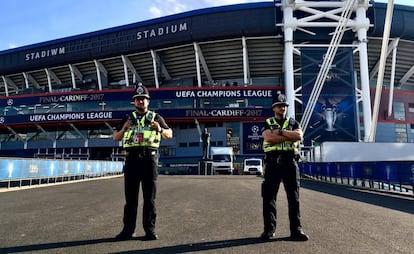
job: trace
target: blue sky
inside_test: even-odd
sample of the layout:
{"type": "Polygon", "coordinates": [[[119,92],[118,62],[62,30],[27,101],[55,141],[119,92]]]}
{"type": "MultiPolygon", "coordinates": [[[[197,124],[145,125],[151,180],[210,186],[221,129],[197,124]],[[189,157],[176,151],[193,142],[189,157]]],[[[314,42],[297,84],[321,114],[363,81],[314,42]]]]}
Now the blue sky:
{"type": "MultiPolygon", "coordinates": [[[[0,51],[18,47],[65,37],[99,30],[169,15],[197,9],[216,6],[250,2],[259,2],[267,0],[170,0],[54,0],[1,0],[0,31],[0,51]]],[[[394,0],[394,4],[400,4],[414,6],[414,0],[394,0]]],[[[374,0],[377,2],[387,2],[387,0],[374,0]]]]}

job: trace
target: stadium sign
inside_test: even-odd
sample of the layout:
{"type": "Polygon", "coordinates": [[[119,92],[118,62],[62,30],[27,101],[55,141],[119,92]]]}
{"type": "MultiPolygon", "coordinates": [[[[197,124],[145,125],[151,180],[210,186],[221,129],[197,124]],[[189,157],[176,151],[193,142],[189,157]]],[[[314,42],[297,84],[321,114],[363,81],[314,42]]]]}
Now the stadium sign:
{"type": "Polygon", "coordinates": [[[55,48],[38,51],[27,53],[26,52],[25,59],[27,61],[35,60],[39,59],[51,57],[65,54],[65,47],[58,47],[60,48],[55,48]]]}
{"type": "Polygon", "coordinates": [[[83,120],[100,120],[113,119],[111,110],[106,112],[78,112],[58,113],[40,114],[30,115],[29,117],[29,121],[32,122],[39,122],[58,121],[62,121],[83,120]]]}
{"type": "Polygon", "coordinates": [[[14,106],[18,106],[22,104],[27,105],[45,104],[56,103],[70,103],[100,101],[105,101],[123,100],[128,101],[131,96],[131,92],[119,93],[121,92],[102,92],[92,91],[94,92],[82,93],[77,92],[65,93],[57,93],[50,95],[45,96],[40,94],[28,96],[25,95],[21,96],[14,96],[10,98],[0,99],[0,107],[14,106]]]}
{"type": "Polygon", "coordinates": [[[73,94],[57,96],[47,96],[39,97],[39,102],[40,104],[44,103],[48,103],[69,102],[76,102],[95,101],[99,101],[103,100],[104,96],[104,93],[100,93],[96,94],[73,94]]]}
{"type": "MultiPolygon", "coordinates": [[[[0,98],[0,108],[10,106],[28,105],[58,103],[78,103],[98,101],[124,101],[127,103],[131,98],[133,91],[132,90],[114,91],[109,90],[99,91],[78,92],[80,91],[49,94],[47,95],[38,94],[34,95],[23,95],[0,98]]],[[[262,99],[272,98],[274,94],[282,88],[278,87],[270,87],[240,88],[229,87],[231,88],[214,88],[214,91],[210,88],[206,89],[177,89],[179,90],[150,89],[151,97],[155,99],[163,100],[168,99],[180,99],[217,98],[264,98],[262,99]]]]}
{"type": "Polygon", "coordinates": [[[184,23],[176,24],[172,24],[165,26],[156,28],[148,29],[142,31],[138,31],[137,34],[137,40],[146,39],[156,37],[158,37],[170,34],[174,34],[180,32],[189,30],[188,29],[187,22],[182,22],[184,23]]]}
{"type": "Polygon", "coordinates": [[[199,91],[193,90],[185,90],[175,91],[175,97],[178,98],[248,98],[253,97],[258,98],[256,97],[265,98],[272,98],[273,94],[271,89],[263,90],[245,90],[238,89],[234,90],[197,90],[199,91]]]}
{"type": "Polygon", "coordinates": [[[249,109],[235,108],[233,109],[189,109],[185,110],[185,117],[259,117],[263,116],[263,110],[261,109],[249,109]]]}
{"type": "MultiPolygon", "coordinates": [[[[6,125],[22,124],[45,123],[50,123],[57,122],[61,123],[66,122],[74,122],[78,123],[84,121],[105,121],[120,120],[131,111],[127,111],[101,111],[79,112],[71,112],[49,113],[42,114],[20,115],[0,116],[0,123],[6,125]]],[[[166,116],[167,119],[194,120],[195,118],[200,119],[218,120],[241,119],[256,121],[272,115],[272,112],[270,108],[257,109],[251,108],[225,108],[203,109],[173,109],[157,109],[156,112],[166,116]]]]}

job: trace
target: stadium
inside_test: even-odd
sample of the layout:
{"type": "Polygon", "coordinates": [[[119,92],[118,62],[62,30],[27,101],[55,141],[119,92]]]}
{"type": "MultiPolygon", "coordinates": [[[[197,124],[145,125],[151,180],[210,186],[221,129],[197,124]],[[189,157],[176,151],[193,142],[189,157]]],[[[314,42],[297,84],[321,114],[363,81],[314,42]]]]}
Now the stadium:
{"type": "Polygon", "coordinates": [[[160,161],[171,166],[193,165],[203,156],[199,130],[207,128],[211,134],[211,146],[232,146],[239,164],[244,158],[262,156],[260,128],[265,119],[273,114],[270,107],[273,96],[279,91],[285,93],[290,104],[288,114],[302,122],[305,132],[304,147],[317,145],[327,141],[412,143],[414,139],[414,66],[414,7],[394,5],[385,62],[381,62],[383,35],[386,30],[386,4],[365,0],[343,1],[326,1],[280,0],[272,2],[249,3],[201,9],[7,50],[0,52],[0,156],[32,158],[57,158],[103,160],[116,160],[122,157],[122,145],[112,139],[113,130],[123,116],[132,110],[131,100],[134,84],[140,81],[149,88],[151,95],[151,108],[162,115],[173,129],[174,139],[161,141],[160,161]],[[375,108],[376,85],[379,78],[381,82],[379,108],[375,108]],[[377,120],[372,118],[373,113],[378,113],[377,120]]]}

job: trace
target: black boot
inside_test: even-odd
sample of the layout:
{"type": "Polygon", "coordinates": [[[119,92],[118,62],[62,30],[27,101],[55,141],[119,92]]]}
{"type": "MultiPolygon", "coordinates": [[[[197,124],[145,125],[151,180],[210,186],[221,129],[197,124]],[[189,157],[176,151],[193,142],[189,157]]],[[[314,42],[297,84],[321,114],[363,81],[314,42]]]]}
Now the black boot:
{"type": "Polygon", "coordinates": [[[265,231],[261,234],[260,239],[265,240],[269,240],[270,238],[275,236],[275,233],[272,231],[265,231]]]}
{"type": "Polygon", "coordinates": [[[291,234],[290,238],[295,241],[305,241],[309,240],[309,236],[301,229],[297,230],[293,231],[295,232],[291,232],[291,234]]]}
{"type": "Polygon", "coordinates": [[[117,235],[115,236],[115,240],[118,241],[122,241],[131,240],[133,237],[133,233],[128,233],[124,231],[122,231],[117,235]]]}

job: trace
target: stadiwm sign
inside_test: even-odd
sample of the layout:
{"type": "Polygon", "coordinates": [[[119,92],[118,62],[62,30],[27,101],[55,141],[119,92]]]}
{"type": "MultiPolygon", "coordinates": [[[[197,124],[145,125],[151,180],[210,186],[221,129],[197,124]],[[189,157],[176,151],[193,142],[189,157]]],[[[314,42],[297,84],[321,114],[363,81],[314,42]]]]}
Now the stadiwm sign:
{"type": "Polygon", "coordinates": [[[25,55],[25,60],[28,61],[46,58],[56,56],[65,54],[65,47],[60,47],[58,48],[54,48],[38,51],[27,53],[25,55]]]}

